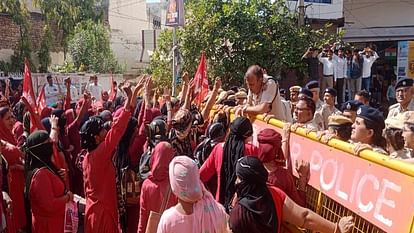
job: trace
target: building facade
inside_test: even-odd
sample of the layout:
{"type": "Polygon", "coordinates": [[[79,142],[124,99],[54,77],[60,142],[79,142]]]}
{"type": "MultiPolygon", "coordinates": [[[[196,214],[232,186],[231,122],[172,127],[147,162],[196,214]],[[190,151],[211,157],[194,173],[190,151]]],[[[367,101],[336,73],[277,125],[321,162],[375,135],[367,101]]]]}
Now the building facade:
{"type": "Polygon", "coordinates": [[[111,46],[120,64],[124,64],[128,73],[136,73],[141,71],[149,64],[152,51],[156,48],[157,39],[162,28],[164,28],[165,18],[165,11],[166,1],[164,0],[155,1],[131,0],[109,0],[108,15],[108,21],[111,32],[111,46]]]}

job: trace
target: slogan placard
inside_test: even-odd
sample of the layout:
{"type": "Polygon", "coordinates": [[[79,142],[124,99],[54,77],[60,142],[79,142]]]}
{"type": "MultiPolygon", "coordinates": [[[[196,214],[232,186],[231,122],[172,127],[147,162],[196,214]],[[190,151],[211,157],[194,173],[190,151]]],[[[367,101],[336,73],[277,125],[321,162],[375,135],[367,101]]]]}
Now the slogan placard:
{"type": "MultiPolygon", "coordinates": [[[[311,177],[309,184],[315,188],[321,191],[329,197],[372,223],[387,232],[403,233],[410,231],[410,227],[414,216],[414,199],[412,195],[414,192],[414,178],[396,171],[357,157],[324,144],[319,143],[305,137],[292,133],[290,141],[290,147],[292,162],[303,160],[310,162],[311,177]]],[[[254,141],[257,142],[255,135],[262,129],[267,128],[272,128],[280,133],[283,130],[255,119],[253,126],[254,126],[254,141]]]]}

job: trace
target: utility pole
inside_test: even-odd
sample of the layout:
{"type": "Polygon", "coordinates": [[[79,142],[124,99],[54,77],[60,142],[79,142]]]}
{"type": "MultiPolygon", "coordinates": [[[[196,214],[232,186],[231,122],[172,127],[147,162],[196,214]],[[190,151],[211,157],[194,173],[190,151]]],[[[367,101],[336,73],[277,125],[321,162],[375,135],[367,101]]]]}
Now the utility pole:
{"type": "Polygon", "coordinates": [[[299,0],[298,11],[299,12],[298,25],[299,27],[304,26],[305,22],[304,21],[305,15],[305,11],[304,0],[299,0]]]}

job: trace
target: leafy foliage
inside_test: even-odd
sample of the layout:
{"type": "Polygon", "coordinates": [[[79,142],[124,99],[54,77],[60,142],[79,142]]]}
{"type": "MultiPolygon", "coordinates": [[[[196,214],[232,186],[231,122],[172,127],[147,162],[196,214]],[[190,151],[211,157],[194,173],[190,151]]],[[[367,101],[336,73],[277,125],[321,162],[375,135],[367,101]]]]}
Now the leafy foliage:
{"type": "Polygon", "coordinates": [[[98,22],[101,20],[103,13],[101,9],[96,6],[102,5],[102,0],[38,0],[34,0],[35,5],[41,8],[44,17],[46,22],[50,23],[53,22],[57,23],[58,29],[62,31],[63,37],[61,43],[64,49],[65,57],[68,45],[68,41],[73,33],[77,24],[83,21],[89,20],[93,20],[94,22],[98,22]]]}
{"type": "MultiPolygon", "coordinates": [[[[309,26],[297,27],[297,16],[288,9],[284,0],[254,0],[224,1],[206,0],[202,1],[190,0],[186,2],[186,26],[178,31],[178,41],[184,60],[182,69],[194,74],[196,70],[202,49],[205,51],[208,62],[208,73],[210,80],[219,75],[223,80],[224,84],[234,85],[243,83],[243,76],[248,67],[253,64],[258,64],[265,68],[271,75],[278,76],[289,69],[305,70],[300,58],[309,46],[319,46],[336,39],[337,35],[330,35],[327,31],[329,25],[319,30],[312,30],[309,26]]],[[[162,79],[171,80],[171,58],[167,55],[171,52],[172,42],[171,32],[167,31],[160,38],[158,44],[160,45],[153,55],[151,61],[150,70],[162,79]]]]}
{"type": "Polygon", "coordinates": [[[26,1],[20,0],[2,0],[0,3],[0,12],[5,12],[11,15],[13,20],[19,28],[20,39],[17,45],[11,58],[11,63],[8,71],[24,71],[24,58],[28,59],[31,65],[31,70],[36,70],[31,59],[31,45],[29,37],[29,32],[30,24],[28,20],[29,15],[26,4],[26,1]]]}
{"type": "Polygon", "coordinates": [[[118,64],[110,47],[109,33],[106,27],[102,24],[94,22],[90,20],[78,24],[75,29],[75,33],[69,42],[69,52],[73,60],[75,67],[79,67],[79,71],[89,71],[105,73],[112,69],[115,72],[122,72],[122,67],[118,64]]]}
{"type": "Polygon", "coordinates": [[[40,49],[38,53],[39,65],[39,72],[45,73],[48,72],[48,68],[51,63],[51,59],[50,54],[51,44],[53,39],[51,31],[49,25],[46,24],[44,27],[43,31],[44,31],[40,49]]]}

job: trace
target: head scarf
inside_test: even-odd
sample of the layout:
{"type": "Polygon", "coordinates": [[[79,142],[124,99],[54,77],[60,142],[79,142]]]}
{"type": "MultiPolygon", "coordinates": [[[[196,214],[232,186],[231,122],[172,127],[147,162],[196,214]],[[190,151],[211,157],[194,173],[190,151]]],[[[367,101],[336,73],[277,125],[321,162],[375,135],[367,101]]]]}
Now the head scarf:
{"type": "Polygon", "coordinates": [[[101,112],[100,115],[102,119],[106,122],[107,121],[111,121],[113,117],[111,112],[109,110],[105,110],[101,112]]]}
{"type": "Polygon", "coordinates": [[[38,130],[29,135],[27,139],[26,143],[24,147],[26,154],[26,161],[25,165],[27,166],[27,171],[31,171],[38,168],[46,167],[57,175],[58,175],[58,170],[55,166],[52,161],[53,149],[53,142],[46,142],[49,138],[47,131],[42,130],[38,130]]]}
{"type": "Polygon", "coordinates": [[[188,135],[183,135],[186,130],[190,127],[193,119],[192,115],[190,111],[186,109],[180,109],[175,115],[173,120],[172,121],[173,128],[175,129],[178,137],[183,138],[181,137],[185,137],[188,135]]]}
{"type": "Polygon", "coordinates": [[[257,138],[261,152],[258,157],[261,162],[264,163],[275,161],[283,164],[285,161],[282,148],[281,149],[282,143],[282,136],[276,131],[272,129],[267,128],[262,130],[258,133],[257,138]]]}
{"type": "Polygon", "coordinates": [[[124,168],[128,166],[130,160],[128,159],[130,158],[129,151],[130,144],[134,134],[136,128],[138,123],[137,119],[133,117],[132,116],[129,120],[127,127],[116,149],[115,164],[117,169],[118,175],[118,177],[121,177],[121,172],[122,168],[124,168]]]}
{"type": "Polygon", "coordinates": [[[148,142],[149,142],[148,146],[153,148],[161,141],[167,141],[168,138],[167,133],[167,125],[165,121],[161,119],[157,118],[156,117],[151,123],[146,126],[146,133],[148,138],[148,142]]]}
{"type": "Polygon", "coordinates": [[[30,133],[31,123],[30,116],[30,112],[26,112],[23,117],[23,127],[25,132],[30,133]]]}
{"type": "Polygon", "coordinates": [[[230,226],[233,232],[271,233],[278,232],[278,221],[276,209],[271,194],[266,185],[268,173],[260,161],[255,157],[247,156],[242,158],[237,162],[236,169],[236,173],[241,181],[237,185],[237,193],[238,201],[230,216],[230,226]]]}
{"type": "Polygon", "coordinates": [[[25,107],[24,103],[19,101],[13,108],[13,112],[15,116],[17,121],[22,122],[23,122],[23,119],[25,107]]]}
{"type": "MultiPolygon", "coordinates": [[[[3,120],[0,116],[0,139],[3,140],[4,140],[14,145],[17,145],[17,142],[15,138],[14,138],[11,130],[7,129],[3,122],[3,120]]],[[[0,111],[5,111],[5,114],[11,110],[7,107],[0,107],[0,111]]]]}
{"type": "Polygon", "coordinates": [[[189,203],[193,203],[193,214],[190,216],[194,219],[192,225],[193,229],[189,232],[212,232],[210,233],[226,232],[227,226],[227,216],[222,206],[215,201],[211,193],[207,191],[201,181],[197,164],[192,160],[186,156],[176,156],[171,162],[169,166],[169,176],[172,192],[181,200],[189,203]]]}
{"type": "Polygon", "coordinates": [[[88,149],[89,151],[93,150],[97,147],[96,143],[95,136],[98,135],[103,128],[104,127],[104,123],[102,119],[98,117],[94,116],[95,117],[92,117],[82,125],[80,132],[81,140],[81,147],[84,149],[88,149]]]}
{"type": "Polygon", "coordinates": [[[151,173],[148,178],[153,181],[162,181],[168,179],[168,168],[169,164],[172,160],[174,157],[174,151],[171,145],[167,142],[160,142],[160,143],[156,145],[152,154],[150,161],[151,173]]]}
{"type": "Polygon", "coordinates": [[[42,124],[47,132],[50,133],[51,131],[51,124],[49,118],[50,117],[45,117],[47,118],[43,118],[41,121],[42,124]]]}
{"type": "Polygon", "coordinates": [[[225,130],[223,124],[221,123],[212,123],[207,129],[206,135],[207,133],[207,138],[214,142],[218,141],[219,142],[224,141],[225,134],[225,130]]]}
{"type": "Polygon", "coordinates": [[[232,199],[235,192],[235,188],[234,184],[236,179],[235,169],[237,160],[244,156],[245,140],[253,134],[253,128],[248,118],[244,117],[238,117],[231,123],[230,128],[230,133],[224,145],[223,160],[221,169],[220,198],[220,203],[224,203],[224,208],[225,206],[227,212],[229,212],[230,203],[232,199]]]}

